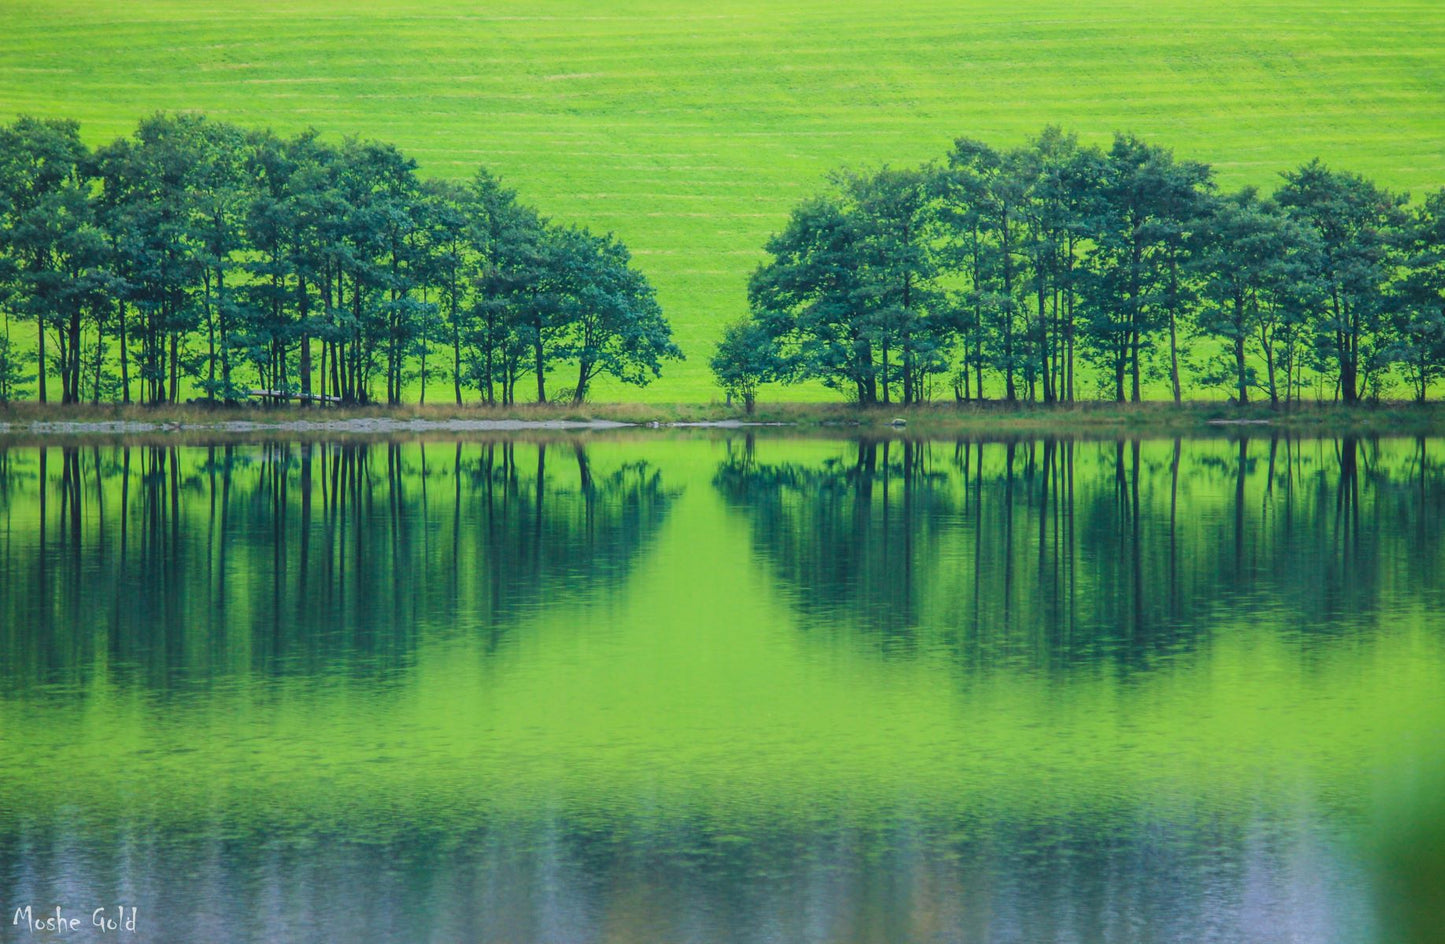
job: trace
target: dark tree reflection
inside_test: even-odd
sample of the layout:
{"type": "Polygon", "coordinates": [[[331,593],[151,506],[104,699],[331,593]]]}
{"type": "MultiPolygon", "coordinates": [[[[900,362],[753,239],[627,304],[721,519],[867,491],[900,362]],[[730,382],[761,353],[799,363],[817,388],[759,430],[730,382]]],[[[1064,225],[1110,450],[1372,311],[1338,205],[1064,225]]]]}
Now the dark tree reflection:
{"type": "Polygon", "coordinates": [[[1390,605],[1440,606],[1443,558],[1438,523],[1445,508],[1445,480],[1426,440],[1311,440],[1240,437],[1236,439],[1081,442],[1073,440],[919,442],[858,439],[823,461],[789,462],[786,448],[735,439],[713,482],[726,501],[752,522],[753,543],[812,627],[844,626],[894,653],[923,645],[952,647],[961,659],[986,663],[1070,664],[1106,655],[1132,665],[1199,645],[1217,620],[1268,612],[1297,614],[1290,631],[1339,633],[1378,617],[1384,584],[1404,568],[1419,600],[1390,597],[1390,605]]]}
{"type": "Polygon", "coordinates": [[[14,682],[79,682],[100,663],[140,672],[154,684],[247,671],[387,670],[408,660],[422,633],[466,632],[497,643],[530,611],[559,599],[562,586],[575,600],[619,585],[666,514],[674,495],[663,487],[659,471],[640,460],[595,471],[581,442],[507,443],[272,443],[260,446],[0,448],[0,646],[4,673],[14,682]]]}

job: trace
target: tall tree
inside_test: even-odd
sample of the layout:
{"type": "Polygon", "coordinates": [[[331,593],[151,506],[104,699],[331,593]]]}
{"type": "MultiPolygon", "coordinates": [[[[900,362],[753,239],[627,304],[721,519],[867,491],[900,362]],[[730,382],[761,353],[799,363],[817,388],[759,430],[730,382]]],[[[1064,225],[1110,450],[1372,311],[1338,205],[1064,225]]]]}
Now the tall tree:
{"type": "Polygon", "coordinates": [[[1283,176],[1286,183],[1277,190],[1276,200],[1302,222],[1313,228],[1321,244],[1316,276],[1324,291],[1325,311],[1318,328],[1321,344],[1335,364],[1338,394],[1345,404],[1359,401],[1367,372],[1376,368],[1383,348],[1379,334],[1383,304],[1382,290],[1391,270],[1391,245],[1404,221],[1404,199],[1357,175],[1332,171],[1317,159],[1283,176]]]}
{"type": "Polygon", "coordinates": [[[12,274],[8,264],[10,260],[0,255],[0,404],[6,404],[13,400],[21,398],[28,394],[28,385],[34,381],[34,375],[25,372],[29,354],[13,341],[11,333],[11,317],[8,288],[12,274]]]}
{"type": "Polygon", "coordinates": [[[1177,401],[1181,389],[1178,346],[1179,324],[1189,307],[1189,294],[1182,280],[1192,222],[1198,216],[1200,194],[1209,187],[1210,168],[1194,162],[1176,162],[1171,152],[1129,135],[1118,135],[1105,160],[1091,263],[1090,335],[1096,359],[1113,374],[1115,400],[1124,401],[1127,378],[1129,399],[1137,403],[1142,397],[1142,380],[1146,358],[1152,351],[1152,334],[1166,328],[1170,337],[1168,368],[1172,391],[1177,401]]]}
{"type": "Polygon", "coordinates": [[[1204,234],[1192,267],[1202,282],[1205,301],[1197,321],[1202,332],[1225,343],[1230,367],[1227,372],[1217,372],[1206,379],[1231,385],[1236,403],[1249,403],[1250,390],[1260,382],[1246,355],[1252,341],[1258,337],[1268,370],[1267,389],[1273,402],[1279,401],[1274,374],[1273,327],[1291,282],[1301,276],[1297,264],[1300,246],[1309,236],[1272,202],[1261,198],[1255,188],[1247,188],[1212,201],[1202,227],[1204,234]]]}
{"type": "Polygon", "coordinates": [[[960,349],[955,388],[957,399],[984,398],[984,368],[991,350],[987,342],[989,319],[984,312],[992,307],[991,283],[994,257],[989,222],[992,218],[991,179],[997,172],[1000,161],[996,152],[985,143],[959,138],[949,156],[948,167],[940,179],[941,201],[939,218],[944,230],[940,248],[946,269],[950,271],[958,284],[951,294],[950,311],[953,331],[960,349]],[[974,381],[976,392],[970,393],[970,378],[974,381]]]}
{"type": "Polygon", "coordinates": [[[1393,338],[1389,348],[1390,355],[1405,371],[1417,401],[1424,402],[1431,384],[1445,372],[1445,188],[1430,195],[1414,212],[1406,230],[1405,263],[1392,289],[1393,301],[1390,316],[1393,338]]]}
{"type": "Polygon", "coordinates": [[[873,174],[841,174],[834,178],[844,199],[844,210],[854,219],[854,264],[861,275],[858,300],[880,357],[879,371],[883,403],[891,402],[891,390],[896,376],[904,405],[924,399],[924,378],[947,368],[943,355],[946,319],[942,317],[942,294],[935,283],[939,273],[937,241],[940,184],[932,168],[900,169],[885,167],[873,174]]]}
{"type": "Polygon", "coordinates": [[[660,375],[662,360],[683,358],[682,352],[671,339],[671,331],[656,301],[655,292],[642,274],[630,265],[630,254],[613,235],[598,237],[583,229],[570,228],[557,231],[553,237],[557,245],[551,259],[563,269],[561,316],[569,328],[554,353],[559,358],[577,361],[578,375],[571,402],[581,405],[594,378],[607,374],[626,384],[645,385],[660,375]]]}
{"type": "Polygon", "coordinates": [[[471,335],[477,309],[471,304],[470,289],[480,274],[486,247],[481,217],[483,210],[473,189],[450,181],[428,180],[422,183],[422,196],[425,206],[423,217],[428,250],[424,255],[428,268],[425,280],[435,288],[446,343],[451,353],[454,404],[461,406],[464,377],[462,366],[462,339],[471,335]]]}
{"type": "Polygon", "coordinates": [[[234,285],[241,269],[240,257],[248,246],[244,227],[246,204],[252,197],[252,180],[246,173],[246,134],[237,127],[207,120],[197,128],[196,157],[190,206],[193,217],[194,249],[200,275],[200,322],[205,334],[204,374],[199,383],[208,400],[236,401],[240,392],[233,383],[231,353],[239,314],[234,285]]]}
{"type": "Polygon", "coordinates": [[[793,211],[786,228],[767,242],[766,249],[773,259],[757,268],[749,282],[749,303],[754,316],[778,342],[783,351],[799,365],[801,374],[821,380],[826,385],[850,392],[860,405],[878,403],[879,371],[874,358],[875,331],[870,319],[869,294],[865,278],[857,262],[857,247],[860,240],[858,221],[835,195],[811,199],[793,211]]]}
{"type": "Polygon", "coordinates": [[[125,191],[130,203],[127,215],[131,239],[128,264],[133,299],[141,319],[141,379],[149,403],[179,400],[185,343],[202,318],[205,260],[197,201],[208,189],[203,176],[208,169],[209,130],[207,119],[196,114],[157,114],[139,123],[127,168],[131,178],[125,191]]]}
{"type": "Polygon", "coordinates": [[[790,381],[792,374],[791,366],[779,351],[775,340],[758,321],[745,319],[731,324],[724,330],[723,337],[710,361],[710,367],[718,383],[730,396],[742,399],[747,415],[754,412],[758,389],[764,383],[790,381]]]}
{"type": "Polygon", "coordinates": [[[1023,309],[1019,300],[1025,285],[1022,256],[1024,239],[1023,209],[1033,168],[1022,150],[1000,153],[980,142],[960,137],[948,157],[947,217],[955,227],[967,227],[961,239],[971,257],[971,300],[980,332],[987,332],[993,343],[988,364],[1003,375],[1006,401],[1018,400],[1018,377],[1031,363],[1019,321],[1023,309]]]}
{"type": "Polygon", "coordinates": [[[1096,149],[1080,147],[1076,137],[1050,126],[1024,151],[1018,163],[1028,184],[1022,211],[1026,227],[1024,252],[1028,260],[1033,311],[1030,335],[1037,362],[1029,372],[1041,380],[1043,401],[1074,400],[1074,377],[1075,313],[1081,257],[1090,232],[1091,216],[1096,212],[1103,157],[1096,149]]]}
{"type": "MultiPolygon", "coordinates": [[[[0,210],[4,210],[0,231],[0,244],[10,260],[10,305],[27,316],[36,327],[39,401],[46,402],[48,393],[46,329],[58,326],[66,338],[88,291],[77,279],[91,280],[88,184],[82,173],[89,154],[79,138],[79,123],[67,120],[40,119],[23,116],[0,130],[0,210]]],[[[60,352],[67,403],[70,399],[69,378],[70,353],[60,352]]]]}
{"type": "Polygon", "coordinates": [[[504,405],[514,403],[515,383],[526,352],[518,330],[530,286],[538,279],[542,260],[543,222],[533,210],[518,203],[515,192],[483,168],[470,183],[471,199],[475,208],[474,224],[471,231],[472,247],[477,255],[477,269],[470,279],[471,300],[468,312],[471,330],[461,335],[466,365],[463,370],[488,404],[495,404],[499,398],[504,405]]]}

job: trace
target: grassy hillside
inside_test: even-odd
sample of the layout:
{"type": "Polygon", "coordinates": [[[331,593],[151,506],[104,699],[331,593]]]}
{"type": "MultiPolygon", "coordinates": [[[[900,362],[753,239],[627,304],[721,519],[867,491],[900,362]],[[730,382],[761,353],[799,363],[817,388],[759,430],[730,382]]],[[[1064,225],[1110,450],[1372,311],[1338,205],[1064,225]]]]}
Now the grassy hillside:
{"type": "MultiPolygon", "coordinates": [[[[1053,121],[1102,143],[1116,130],[1131,130],[1216,165],[1225,184],[1270,184],[1278,171],[1314,156],[1417,193],[1445,185],[1445,23],[1434,0],[1365,0],[1352,4],[1175,0],[955,0],[765,3],[755,0],[524,3],[507,0],[487,4],[300,0],[246,3],[93,0],[36,3],[0,1],[0,119],[23,113],[77,117],[92,143],[127,133],[141,115],[159,109],[200,109],[220,118],[289,131],[312,125],[333,136],[356,134],[394,141],[418,157],[428,174],[461,176],[485,162],[549,214],[619,233],[654,282],[689,360],[644,394],[650,400],[697,400],[715,396],[705,362],[722,323],[744,312],[746,278],[791,206],[835,166],[914,162],[938,156],[961,133],[1010,146],[1053,121]]],[[[601,397],[636,397],[608,387],[601,397]]]]}

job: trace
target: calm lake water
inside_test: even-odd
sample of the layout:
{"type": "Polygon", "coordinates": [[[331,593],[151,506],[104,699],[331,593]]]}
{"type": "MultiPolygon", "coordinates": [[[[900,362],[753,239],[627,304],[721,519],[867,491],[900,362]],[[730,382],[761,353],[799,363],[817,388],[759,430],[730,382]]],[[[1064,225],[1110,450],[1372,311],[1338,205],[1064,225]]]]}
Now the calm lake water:
{"type": "Polygon", "coordinates": [[[0,940],[41,939],[13,921],[17,907],[82,920],[73,938],[100,940],[92,912],[134,908],[139,929],[104,940],[474,942],[1373,941],[1391,933],[1389,854],[1439,767],[1445,712],[1445,441],[1257,438],[1126,441],[856,441],[713,434],[531,440],[18,445],[0,447],[0,940]]]}

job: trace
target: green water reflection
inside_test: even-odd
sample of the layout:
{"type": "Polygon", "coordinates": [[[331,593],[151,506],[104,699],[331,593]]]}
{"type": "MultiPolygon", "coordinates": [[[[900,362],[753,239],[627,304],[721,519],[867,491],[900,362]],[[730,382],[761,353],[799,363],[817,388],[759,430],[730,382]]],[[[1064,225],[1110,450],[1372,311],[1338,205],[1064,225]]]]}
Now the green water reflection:
{"type": "Polygon", "coordinates": [[[1445,444],[1427,440],[829,441],[741,436],[175,446],[0,447],[0,895],[0,904],[129,900],[153,916],[152,940],[1177,940],[1375,940],[1389,918],[1373,898],[1374,850],[1411,784],[1436,763],[1445,715],[1445,615],[1441,595],[1445,444]]]}

